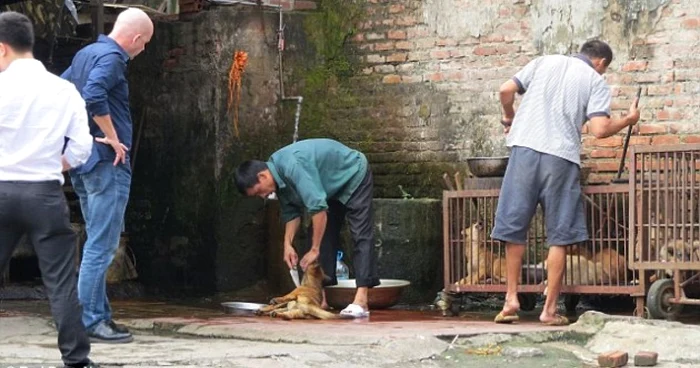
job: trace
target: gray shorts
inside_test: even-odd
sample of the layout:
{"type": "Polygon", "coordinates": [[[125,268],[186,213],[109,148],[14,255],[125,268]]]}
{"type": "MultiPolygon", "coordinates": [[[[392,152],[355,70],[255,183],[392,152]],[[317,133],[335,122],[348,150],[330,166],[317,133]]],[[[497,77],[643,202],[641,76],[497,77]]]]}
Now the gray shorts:
{"type": "Polygon", "coordinates": [[[588,240],[587,227],[581,193],[580,176],[580,167],[574,163],[559,157],[539,152],[525,147],[516,146],[512,148],[501,190],[496,213],[495,224],[491,235],[493,239],[516,244],[525,244],[529,227],[538,203],[543,207],[548,245],[571,245],[588,240]]]}

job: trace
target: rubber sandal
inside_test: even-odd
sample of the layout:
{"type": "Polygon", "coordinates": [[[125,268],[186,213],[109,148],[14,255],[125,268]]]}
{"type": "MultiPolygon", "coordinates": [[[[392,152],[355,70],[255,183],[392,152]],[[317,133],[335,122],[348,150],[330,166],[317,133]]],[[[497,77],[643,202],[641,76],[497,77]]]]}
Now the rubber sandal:
{"type": "Polygon", "coordinates": [[[513,315],[504,315],[502,310],[498,315],[497,315],[494,320],[495,323],[499,323],[506,324],[519,321],[519,317],[517,314],[513,315]]]}
{"type": "Polygon", "coordinates": [[[370,316],[370,312],[366,310],[359,305],[355,304],[349,304],[347,307],[340,311],[340,316],[344,318],[366,318],[370,316]]]}
{"type": "Polygon", "coordinates": [[[566,326],[570,324],[570,321],[565,316],[557,315],[556,315],[554,319],[550,321],[546,322],[541,322],[544,324],[550,326],[566,326]]]}

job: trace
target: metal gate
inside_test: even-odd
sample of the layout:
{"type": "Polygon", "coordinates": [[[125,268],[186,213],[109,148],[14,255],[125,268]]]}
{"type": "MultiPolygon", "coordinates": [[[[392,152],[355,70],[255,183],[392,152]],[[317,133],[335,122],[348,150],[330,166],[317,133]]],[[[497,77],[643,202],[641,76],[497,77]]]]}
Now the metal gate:
{"type": "Polygon", "coordinates": [[[697,172],[700,167],[700,144],[685,144],[662,146],[641,146],[631,147],[631,192],[634,196],[635,205],[630,208],[630,217],[632,221],[630,228],[631,268],[639,271],[641,285],[645,288],[650,285],[646,300],[649,313],[656,318],[672,318],[677,315],[682,304],[691,304],[700,305],[700,300],[686,297],[687,286],[696,285],[700,269],[700,177],[697,172]]]}

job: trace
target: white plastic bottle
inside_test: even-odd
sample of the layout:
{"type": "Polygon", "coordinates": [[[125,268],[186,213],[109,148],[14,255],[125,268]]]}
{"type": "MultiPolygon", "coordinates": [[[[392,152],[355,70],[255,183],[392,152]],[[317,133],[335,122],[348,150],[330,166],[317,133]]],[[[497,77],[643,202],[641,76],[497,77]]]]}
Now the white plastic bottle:
{"type": "Polygon", "coordinates": [[[349,269],[347,265],[342,261],[343,253],[342,251],[338,251],[337,255],[336,270],[336,276],[337,280],[345,280],[349,279],[349,269]]]}

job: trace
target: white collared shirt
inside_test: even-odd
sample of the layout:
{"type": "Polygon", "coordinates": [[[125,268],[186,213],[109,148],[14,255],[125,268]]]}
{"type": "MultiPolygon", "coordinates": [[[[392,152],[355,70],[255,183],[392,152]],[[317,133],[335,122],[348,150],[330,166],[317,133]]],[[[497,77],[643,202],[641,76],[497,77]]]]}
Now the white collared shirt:
{"type": "Polygon", "coordinates": [[[90,134],[85,103],[76,89],[72,84],[47,71],[40,61],[33,59],[16,59],[0,76],[0,181],[43,181],[58,180],[63,184],[64,180],[61,157],[66,137],[68,140],[64,154],[66,160],[71,167],[79,166],[86,162],[91,153],[93,138],[90,134]]]}

